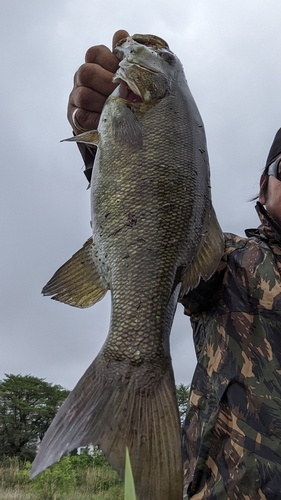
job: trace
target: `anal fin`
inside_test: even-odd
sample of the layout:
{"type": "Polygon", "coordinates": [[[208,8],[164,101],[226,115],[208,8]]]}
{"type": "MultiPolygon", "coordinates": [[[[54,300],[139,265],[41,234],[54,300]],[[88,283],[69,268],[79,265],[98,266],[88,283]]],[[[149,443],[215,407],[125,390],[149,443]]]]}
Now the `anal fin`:
{"type": "Polygon", "coordinates": [[[103,298],[107,291],[107,288],[102,279],[94,263],[92,255],[93,253],[93,241],[90,237],[82,248],[71,257],[65,264],[60,267],[49,281],[44,287],[42,291],[43,295],[48,296],[52,296],[52,299],[62,302],[75,307],[84,308],[91,306],[103,298]]]}

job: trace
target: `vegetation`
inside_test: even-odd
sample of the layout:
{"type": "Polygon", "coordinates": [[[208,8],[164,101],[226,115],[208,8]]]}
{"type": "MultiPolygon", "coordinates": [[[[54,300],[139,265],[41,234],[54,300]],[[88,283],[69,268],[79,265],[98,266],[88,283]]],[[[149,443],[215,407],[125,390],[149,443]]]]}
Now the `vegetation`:
{"type": "Polygon", "coordinates": [[[35,456],[38,442],[42,439],[46,431],[60,406],[67,396],[69,392],[58,385],[53,385],[30,375],[25,376],[17,375],[6,375],[6,378],[0,382],[0,459],[5,456],[12,457],[17,457],[23,460],[33,460],[35,456]]]}
{"type": "MultiPolygon", "coordinates": [[[[82,455],[72,454],[64,458],[31,481],[29,479],[31,464],[35,454],[37,445],[42,438],[52,419],[69,392],[58,385],[49,384],[43,380],[32,376],[8,375],[0,384],[0,500],[125,500],[135,500],[134,486],[128,451],[126,453],[125,492],[120,478],[111,468],[100,450],[96,447],[93,453],[89,454],[87,448],[82,455]]],[[[177,388],[177,394],[180,416],[182,421],[186,412],[189,395],[189,387],[180,384],[177,388]]]]}
{"type": "Polygon", "coordinates": [[[124,500],[124,491],[122,482],[116,472],[112,470],[104,458],[100,461],[101,453],[97,449],[93,456],[85,455],[76,456],[72,455],[65,457],[58,463],[48,469],[31,481],[29,479],[31,464],[30,462],[21,462],[17,457],[11,458],[7,458],[0,463],[0,496],[1,500],[113,500],[124,500]]]}
{"type": "Polygon", "coordinates": [[[179,384],[176,388],[178,404],[180,417],[181,423],[184,421],[187,410],[189,400],[190,392],[190,387],[183,384],[179,384]]]}
{"type": "Polygon", "coordinates": [[[128,448],[126,448],[126,454],[125,471],[124,492],[124,500],[136,500],[136,496],[135,489],[134,480],[132,472],[131,464],[130,459],[128,448]]]}

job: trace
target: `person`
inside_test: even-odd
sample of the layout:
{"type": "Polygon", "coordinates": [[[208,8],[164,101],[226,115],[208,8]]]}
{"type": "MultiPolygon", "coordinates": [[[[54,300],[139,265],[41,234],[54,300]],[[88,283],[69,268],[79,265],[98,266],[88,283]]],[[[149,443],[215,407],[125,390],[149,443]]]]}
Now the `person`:
{"type": "MultiPolygon", "coordinates": [[[[216,272],[207,282],[202,282],[182,299],[186,314],[190,316],[197,358],[197,364],[190,391],[189,407],[183,427],[182,441],[184,464],[184,498],[195,500],[275,500],[280,497],[281,467],[281,276],[281,128],[274,138],[260,182],[260,191],[256,208],[262,224],[258,228],[246,231],[246,238],[225,233],[225,252],[216,272]]],[[[86,53],[85,62],[77,71],[74,78],[74,86],[69,98],[68,109],[68,119],[75,135],[87,130],[96,129],[104,102],[116,85],[112,83],[112,77],[118,66],[118,60],[106,46],[92,46],[86,53]]],[[[84,145],[79,145],[85,164],[85,175],[90,181],[95,152],[84,145]]],[[[121,29],[113,36],[113,46],[129,34],[121,29]]]]}
{"type": "Polygon", "coordinates": [[[231,234],[225,234],[225,253],[215,274],[208,282],[200,284],[183,299],[186,314],[190,315],[193,328],[197,359],[197,365],[191,386],[189,407],[183,428],[183,444],[185,464],[184,471],[188,494],[186,498],[218,500],[228,499],[251,500],[262,499],[271,500],[280,498],[281,470],[281,275],[281,129],[279,129],[272,144],[260,182],[259,200],[256,208],[262,224],[256,229],[246,230],[247,239],[231,234]]]}

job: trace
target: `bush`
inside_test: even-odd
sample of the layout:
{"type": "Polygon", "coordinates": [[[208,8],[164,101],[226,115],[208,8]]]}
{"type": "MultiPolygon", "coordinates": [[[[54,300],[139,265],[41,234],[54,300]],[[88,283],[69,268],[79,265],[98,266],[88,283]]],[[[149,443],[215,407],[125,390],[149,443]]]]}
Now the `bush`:
{"type": "Polygon", "coordinates": [[[94,457],[90,455],[84,454],[80,455],[74,455],[70,456],[70,460],[73,468],[79,470],[83,470],[94,465],[94,457]]]}
{"type": "Polygon", "coordinates": [[[107,460],[100,449],[96,447],[93,454],[94,466],[98,467],[109,466],[109,464],[107,460]]]}
{"type": "Polygon", "coordinates": [[[30,482],[30,478],[31,462],[22,463],[17,457],[13,458],[6,457],[0,464],[0,500],[114,500],[124,500],[124,490],[122,481],[118,475],[109,465],[99,450],[94,450],[93,455],[79,455],[73,456],[69,455],[43,472],[30,482]]]}
{"type": "Polygon", "coordinates": [[[25,464],[20,461],[17,457],[9,458],[11,457],[6,457],[1,460],[0,465],[0,482],[1,488],[13,488],[17,486],[20,486],[24,484],[28,484],[29,480],[29,474],[25,467],[25,464]]]}
{"type": "Polygon", "coordinates": [[[32,480],[31,485],[31,490],[35,493],[38,500],[58,500],[57,494],[69,493],[74,487],[76,480],[75,472],[72,467],[71,462],[71,457],[67,456],[60,461],[44,471],[34,479],[32,480]]]}
{"type": "Polygon", "coordinates": [[[70,459],[71,466],[75,475],[75,481],[77,486],[80,486],[85,484],[86,480],[87,471],[92,468],[94,464],[94,460],[93,456],[87,454],[84,454],[80,455],[73,455],[69,456],[69,461],[70,459]]]}
{"type": "Polygon", "coordinates": [[[85,476],[85,487],[88,492],[95,493],[106,492],[111,488],[118,485],[122,484],[122,482],[116,471],[115,471],[106,465],[98,468],[94,467],[92,468],[88,468],[87,472],[85,476]]]}

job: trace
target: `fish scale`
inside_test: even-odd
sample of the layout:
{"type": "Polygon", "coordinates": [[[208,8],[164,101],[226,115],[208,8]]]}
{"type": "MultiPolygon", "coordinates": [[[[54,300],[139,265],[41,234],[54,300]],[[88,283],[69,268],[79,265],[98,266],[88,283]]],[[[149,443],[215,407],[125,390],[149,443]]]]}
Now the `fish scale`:
{"type": "Polygon", "coordinates": [[[58,270],[43,289],[44,294],[73,306],[87,307],[100,300],[110,289],[112,304],[110,329],[102,349],[60,409],[42,441],[32,469],[32,477],[76,447],[98,444],[113,467],[124,477],[125,449],[129,449],[136,490],[139,500],[182,500],[182,473],[180,424],[169,344],[169,337],[178,300],[202,279],[208,279],[215,270],[223,251],[223,236],[211,204],[208,156],[203,123],[187,84],[181,64],[163,40],[152,35],[135,35],[122,41],[114,50],[121,63],[114,79],[121,84],[106,101],[97,131],[86,132],[70,140],[98,146],[91,183],[91,211],[93,235],[73,257],[58,270]]]}
{"type": "MultiPolygon", "coordinates": [[[[136,333],[136,348],[143,341],[143,356],[148,357],[152,353],[159,357],[159,351],[163,343],[163,323],[171,324],[165,317],[169,300],[175,281],[175,274],[179,266],[186,265],[194,254],[201,236],[200,230],[194,232],[192,245],[187,245],[187,227],[192,215],[192,203],[186,203],[187,194],[192,201],[192,194],[196,189],[196,176],[190,176],[190,157],[193,153],[186,146],[185,124],[176,128],[178,136],[176,144],[178,151],[175,155],[166,138],[174,134],[175,123],[171,126],[171,109],[174,116],[181,101],[173,96],[168,98],[172,103],[166,102],[143,115],[138,116],[143,134],[143,146],[142,151],[128,153],[123,147],[117,148],[107,136],[107,143],[114,145],[103,150],[99,160],[102,170],[102,176],[98,167],[94,170],[92,184],[92,218],[94,243],[100,248],[100,254],[105,256],[111,270],[110,287],[112,294],[112,317],[110,333],[106,348],[110,350],[110,344],[115,342],[114,328],[122,323],[130,345],[134,344],[135,334],[133,327],[136,319],[141,327],[136,333]],[[142,297],[143,306],[136,309],[131,297],[142,297]],[[134,225],[128,222],[133,215],[134,225]],[[160,134],[155,135],[154,130],[160,130],[160,134]],[[114,193],[118,188],[118,198],[114,193]],[[140,335],[148,341],[140,340],[140,335]]],[[[126,343],[124,338],[119,350],[125,349],[126,343]]],[[[202,206],[203,217],[209,207],[202,206]]],[[[208,193],[209,189],[207,181],[203,189],[208,193]]],[[[109,109],[106,118],[108,124],[110,112],[109,109]]],[[[112,100],[113,109],[115,104],[112,100]]]]}

